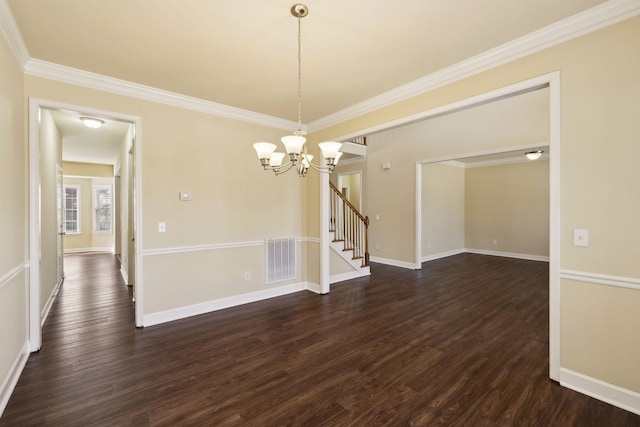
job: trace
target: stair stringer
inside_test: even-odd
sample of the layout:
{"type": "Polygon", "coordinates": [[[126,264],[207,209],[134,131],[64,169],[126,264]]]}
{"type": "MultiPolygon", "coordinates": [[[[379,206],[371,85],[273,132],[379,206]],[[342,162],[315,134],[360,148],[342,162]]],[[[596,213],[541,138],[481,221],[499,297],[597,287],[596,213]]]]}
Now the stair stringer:
{"type": "Polygon", "coordinates": [[[339,256],[351,266],[351,271],[331,275],[329,280],[330,284],[361,277],[367,276],[371,275],[369,266],[362,267],[362,259],[352,259],[353,251],[347,251],[343,250],[344,246],[344,242],[340,241],[336,242],[332,241],[333,237],[333,233],[329,233],[328,240],[330,243],[330,249],[339,256]]]}

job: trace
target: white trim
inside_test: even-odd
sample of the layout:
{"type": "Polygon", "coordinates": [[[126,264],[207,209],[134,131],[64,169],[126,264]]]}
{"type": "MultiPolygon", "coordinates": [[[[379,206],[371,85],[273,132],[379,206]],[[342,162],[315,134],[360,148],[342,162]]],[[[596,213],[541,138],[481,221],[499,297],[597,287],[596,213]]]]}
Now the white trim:
{"type": "Polygon", "coordinates": [[[307,242],[312,243],[320,243],[321,241],[321,239],[316,237],[300,237],[295,239],[299,243],[303,243],[307,242]]]}
{"type": "Polygon", "coordinates": [[[330,277],[330,283],[332,284],[348,280],[350,280],[371,275],[369,268],[360,268],[360,269],[349,272],[337,274],[330,277]]]}
{"type": "Polygon", "coordinates": [[[29,102],[29,114],[28,119],[29,139],[29,251],[29,339],[30,351],[34,352],[39,350],[42,344],[40,320],[40,263],[41,247],[40,220],[40,156],[40,133],[39,112],[41,102],[30,97],[29,102]]]}
{"type": "Polygon", "coordinates": [[[49,313],[58,294],[60,288],[64,280],[64,276],[56,285],[49,296],[41,312],[40,316],[41,320],[40,322],[40,326],[43,327],[45,322],[48,317],[49,313]]]}
{"type": "MultiPolygon", "coordinates": [[[[640,6],[636,0],[610,0],[592,8],[547,26],[455,64],[329,115],[308,124],[307,132],[313,132],[402,101],[540,51],[633,17],[640,14],[640,6]]],[[[0,0],[0,29],[18,62],[26,74],[98,90],[178,107],[279,129],[289,130],[297,126],[295,122],[172,92],[31,58],[6,0],[0,0]]]]}
{"type": "Polygon", "coordinates": [[[611,384],[570,370],[565,368],[560,368],[560,384],[565,387],[623,409],[630,412],[640,415],[640,393],[611,384]]]}
{"type": "MultiPolygon", "coordinates": [[[[199,245],[148,249],[142,251],[142,256],[149,256],[170,254],[207,251],[249,247],[264,246],[264,240],[258,241],[234,242],[218,243],[199,245]]],[[[296,237],[296,243],[303,243],[307,242],[314,243],[320,243],[320,239],[313,237],[296,237]]]]}
{"type": "MultiPolygon", "coordinates": [[[[522,155],[511,157],[499,159],[490,160],[475,162],[463,163],[465,169],[469,169],[485,167],[489,167],[521,163],[528,163],[533,161],[528,159],[524,156],[523,152],[522,155]]],[[[550,158],[548,152],[545,152],[540,158],[534,161],[547,160],[550,158]]]]}
{"type": "Polygon", "coordinates": [[[120,273],[123,278],[124,282],[127,286],[129,285],[129,281],[127,272],[126,271],[122,265],[121,263],[120,273]]]}
{"type": "Polygon", "coordinates": [[[141,326],[144,313],[143,306],[144,301],[142,260],[141,251],[143,241],[142,202],[142,122],[140,117],[64,103],[29,97],[29,113],[28,117],[29,125],[29,245],[29,263],[30,267],[29,282],[29,339],[30,351],[38,351],[42,344],[40,310],[39,306],[40,298],[40,272],[39,263],[41,252],[40,219],[40,172],[40,143],[39,138],[40,132],[39,109],[52,109],[77,111],[86,114],[112,118],[118,120],[133,123],[136,134],[134,139],[135,165],[134,171],[136,216],[135,249],[136,270],[134,279],[136,287],[136,301],[135,308],[136,326],[141,326]]]}
{"type": "Polygon", "coordinates": [[[320,295],[322,295],[321,289],[320,285],[315,283],[310,282],[306,281],[308,282],[305,282],[306,288],[307,290],[317,294],[320,295]]]}
{"type": "Polygon", "coordinates": [[[496,251],[477,249],[468,249],[463,250],[468,253],[493,256],[512,258],[527,260],[549,262],[549,256],[533,255],[527,254],[506,252],[496,251]]]}
{"type": "Polygon", "coordinates": [[[24,262],[16,266],[0,277],[0,288],[4,287],[5,285],[9,283],[27,268],[28,268],[28,263],[24,262]]]}
{"type": "MultiPolygon", "coordinates": [[[[308,124],[308,132],[314,132],[357,117],[447,85],[521,58],[630,18],[640,14],[640,3],[636,0],[610,0],[592,8],[547,26],[438,71],[349,107],[312,122],[308,124]]],[[[365,134],[359,131],[358,135],[365,134]]]]}
{"type": "Polygon", "coordinates": [[[571,280],[609,286],[625,288],[636,290],[640,290],[640,279],[618,276],[599,274],[579,271],[562,269],[560,272],[560,278],[563,279],[571,280]]]}
{"type": "Polygon", "coordinates": [[[238,248],[261,246],[264,246],[264,241],[250,241],[246,242],[239,242],[225,243],[211,244],[188,246],[147,249],[141,252],[143,256],[148,256],[169,254],[206,251],[215,250],[238,248]]]}
{"type": "Polygon", "coordinates": [[[17,384],[23,370],[28,360],[30,347],[29,343],[26,340],[11,366],[6,377],[4,378],[0,387],[0,417],[1,417],[17,384]]]}
{"type": "Polygon", "coordinates": [[[403,261],[384,258],[371,256],[369,261],[373,262],[393,266],[409,269],[420,269],[422,265],[417,265],[414,263],[403,261]]]}
{"type": "Polygon", "coordinates": [[[88,247],[86,248],[74,248],[66,249],[64,250],[64,254],[72,254],[90,252],[103,252],[114,253],[115,250],[114,247],[88,247]]]}
{"type": "Polygon", "coordinates": [[[330,204],[329,200],[330,196],[329,178],[328,174],[320,174],[319,183],[319,195],[320,199],[319,208],[320,209],[319,216],[320,220],[319,224],[320,230],[320,275],[319,279],[320,283],[320,294],[326,294],[330,292],[331,279],[330,268],[330,245],[331,240],[329,229],[330,220],[329,216],[330,204]]]}
{"type": "Polygon", "coordinates": [[[25,74],[56,81],[152,102],[158,103],[226,118],[248,122],[277,129],[290,130],[297,127],[297,122],[286,120],[268,115],[176,93],[111,77],[31,58],[24,66],[25,74]]]}
{"type": "Polygon", "coordinates": [[[220,310],[245,304],[264,300],[306,290],[309,288],[309,284],[304,281],[299,283],[291,284],[243,294],[191,305],[145,315],[143,321],[145,327],[181,319],[220,310]]]}
{"type": "Polygon", "coordinates": [[[457,255],[464,253],[468,250],[463,248],[462,249],[458,249],[424,256],[421,257],[421,261],[422,263],[439,259],[457,255]]]}
{"type": "Polygon", "coordinates": [[[560,104],[561,100],[560,71],[548,75],[550,109],[549,110],[550,135],[549,146],[551,155],[549,162],[549,287],[549,375],[551,379],[558,381],[561,355],[560,348],[561,340],[560,335],[561,299],[559,274],[561,254],[560,232],[561,226],[560,220],[561,216],[560,189],[561,164],[560,159],[561,130],[560,126],[561,116],[560,104]]]}
{"type": "Polygon", "coordinates": [[[26,64],[30,57],[30,55],[19,30],[16,22],[6,0],[0,0],[0,31],[3,35],[10,49],[13,53],[23,72],[26,64]]]}

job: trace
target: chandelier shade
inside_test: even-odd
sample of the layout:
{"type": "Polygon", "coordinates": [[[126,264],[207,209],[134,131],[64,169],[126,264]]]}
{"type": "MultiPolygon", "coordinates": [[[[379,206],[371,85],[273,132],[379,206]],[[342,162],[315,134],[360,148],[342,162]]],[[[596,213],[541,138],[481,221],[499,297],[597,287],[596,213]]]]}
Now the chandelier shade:
{"type": "Polygon", "coordinates": [[[320,172],[331,173],[337,164],[342,152],[340,152],[342,142],[323,142],[318,144],[326,165],[319,166],[312,163],[313,155],[308,154],[305,146],[306,140],[306,132],[302,130],[302,101],[301,44],[301,19],[308,15],[308,7],[298,3],[291,6],[291,14],[298,20],[298,129],[293,134],[282,137],[281,141],[289,158],[288,162],[283,165],[285,153],[274,151],[277,149],[276,145],[266,142],[258,142],[253,145],[259,160],[265,170],[271,170],[277,175],[284,173],[295,167],[300,177],[306,176],[308,169],[312,168],[320,172]]]}

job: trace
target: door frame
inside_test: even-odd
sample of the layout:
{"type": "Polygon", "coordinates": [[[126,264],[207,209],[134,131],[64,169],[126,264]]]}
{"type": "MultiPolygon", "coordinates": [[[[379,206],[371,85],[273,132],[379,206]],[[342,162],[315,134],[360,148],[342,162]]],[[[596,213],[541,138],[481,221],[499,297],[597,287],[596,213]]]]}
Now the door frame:
{"type": "Polygon", "coordinates": [[[352,171],[347,171],[338,173],[337,178],[338,189],[342,190],[342,180],[343,176],[350,175],[358,175],[359,179],[360,190],[359,197],[359,209],[362,213],[364,210],[362,204],[363,184],[362,186],[363,181],[362,176],[362,170],[356,170],[352,171]]]}
{"type": "MultiPolygon", "coordinates": [[[[560,71],[555,71],[550,73],[441,106],[368,128],[362,129],[336,138],[335,140],[347,140],[353,137],[374,133],[476,105],[534,90],[537,88],[548,87],[550,107],[549,113],[550,129],[549,142],[550,154],[550,206],[549,293],[549,377],[556,381],[560,381],[560,303],[560,190],[560,106],[561,102],[560,87],[560,71]]],[[[421,269],[421,207],[419,201],[422,163],[428,160],[416,161],[415,230],[415,253],[414,268],[421,269]]],[[[328,197],[328,177],[320,181],[320,227],[328,227],[329,204],[328,197]]],[[[324,253],[328,251],[329,240],[321,237],[321,273],[320,278],[322,287],[328,292],[328,256],[324,253]]],[[[442,161],[447,159],[429,159],[442,161]]],[[[320,236],[326,236],[322,231],[320,236]]]]}
{"type": "Polygon", "coordinates": [[[143,294],[142,289],[143,283],[141,263],[142,237],[141,229],[142,219],[141,207],[142,181],[141,156],[142,134],[142,121],[140,117],[82,106],[29,97],[29,123],[28,130],[29,152],[29,291],[29,348],[31,352],[38,351],[42,344],[42,315],[40,311],[40,298],[41,294],[40,279],[41,236],[40,217],[41,212],[40,193],[40,109],[77,111],[89,115],[101,116],[132,123],[135,127],[134,145],[135,149],[134,182],[135,187],[136,207],[134,214],[137,223],[135,253],[136,260],[135,279],[139,294],[135,304],[135,324],[139,327],[143,326],[143,294]]]}

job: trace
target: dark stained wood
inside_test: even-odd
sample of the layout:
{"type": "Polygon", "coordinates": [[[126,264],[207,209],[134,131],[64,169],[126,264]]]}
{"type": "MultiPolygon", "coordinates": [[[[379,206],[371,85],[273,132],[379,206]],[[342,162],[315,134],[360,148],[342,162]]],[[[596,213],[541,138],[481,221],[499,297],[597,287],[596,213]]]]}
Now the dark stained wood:
{"type": "Polygon", "coordinates": [[[310,426],[450,425],[467,426],[640,426],[640,417],[562,387],[548,379],[548,267],[547,263],[465,254],[429,262],[418,272],[373,263],[372,276],[333,285],[330,295],[318,296],[307,291],[143,329],[135,329],[130,292],[119,277],[117,259],[107,254],[70,256],[65,258],[67,277],[43,330],[43,348],[31,356],[0,422],[1,426],[119,426],[123,425],[310,426]]]}

